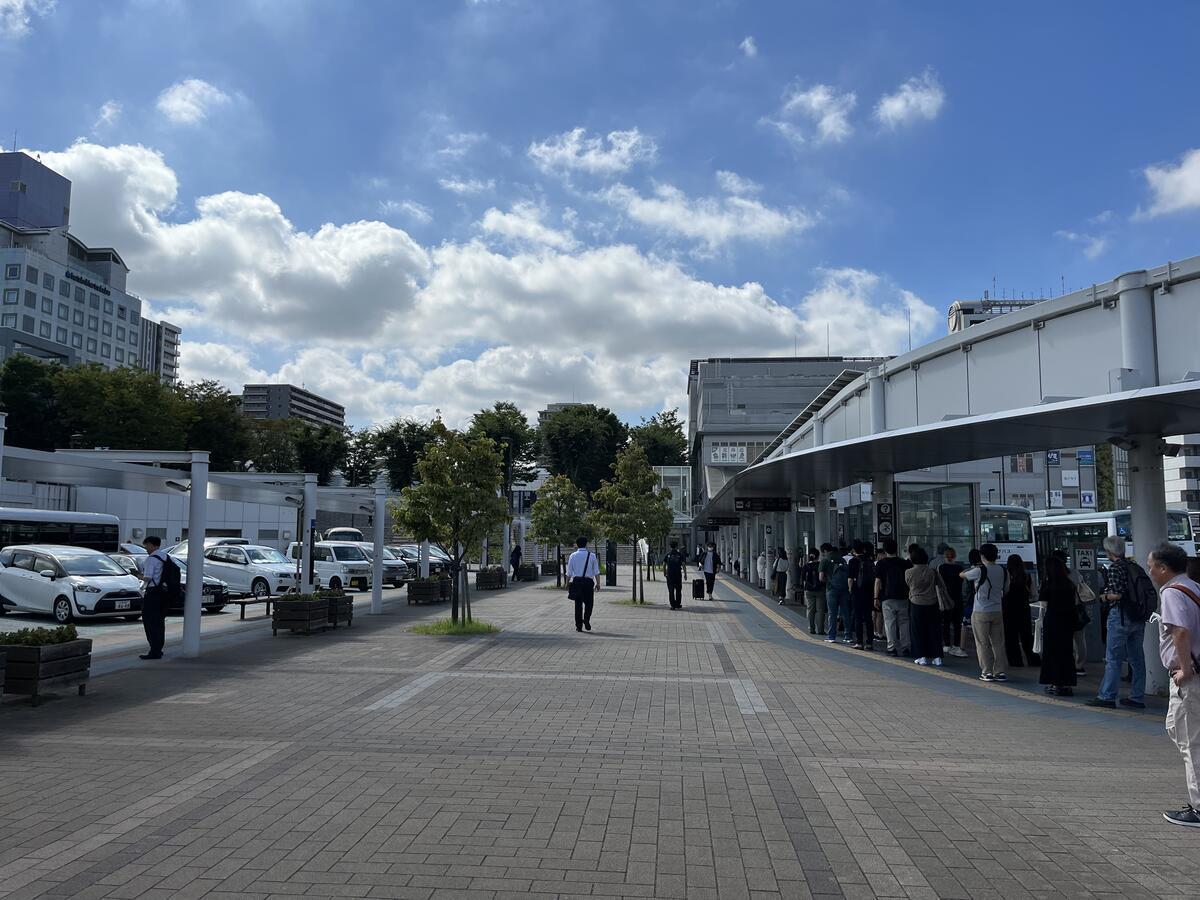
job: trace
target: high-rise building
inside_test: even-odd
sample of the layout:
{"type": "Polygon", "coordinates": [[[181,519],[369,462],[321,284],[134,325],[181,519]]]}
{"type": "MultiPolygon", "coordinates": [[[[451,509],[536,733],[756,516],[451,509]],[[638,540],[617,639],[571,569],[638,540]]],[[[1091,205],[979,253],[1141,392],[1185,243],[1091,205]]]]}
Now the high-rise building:
{"type": "MultiPolygon", "coordinates": [[[[0,153],[0,360],[16,352],[65,364],[97,363],[107,368],[145,365],[142,355],[142,300],[125,289],[129,270],[115,249],[89,247],[69,231],[71,182],[25,153],[0,153]]],[[[179,329],[169,325],[174,335],[174,366],[177,366],[179,329]]]]}
{"type": "Polygon", "coordinates": [[[544,424],[546,420],[554,414],[570,407],[583,405],[575,402],[555,402],[553,403],[548,403],[546,407],[538,412],[538,426],[544,424]]]}
{"type": "Polygon", "coordinates": [[[252,384],[244,386],[242,397],[242,412],[249,418],[260,420],[270,420],[296,418],[318,425],[330,425],[341,428],[345,423],[345,411],[343,406],[302,388],[289,384],[252,384]]]}
{"type": "Polygon", "coordinates": [[[141,363],[143,368],[158,375],[164,383],[173,383],[178,379],[179,351],[181,328],[167,321],[157,322],[143,318],[141,329],[140,345],[141,363]]]}

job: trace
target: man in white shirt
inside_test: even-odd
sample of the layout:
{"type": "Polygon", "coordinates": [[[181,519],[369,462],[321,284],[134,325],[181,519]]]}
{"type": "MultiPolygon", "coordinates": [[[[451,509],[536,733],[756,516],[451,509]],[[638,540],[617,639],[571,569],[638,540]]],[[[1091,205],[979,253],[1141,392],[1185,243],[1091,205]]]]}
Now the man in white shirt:
{"type": "Polygon", "coordinates": [[[166,592],[162,580],[165,553],[161,549],[161,540],[155,536],[148,536],[143,543],[149,554],[142,566],[141,577],[144,583],[144,596],[142,608],[142,620],[150,651],[139,658],[145,660],[162,659],[165,636],[166,592]]]}
{"type": "Polygon", "coordinates": [[[594,603],[594,592],[598,587],[599,568],[597,556],[587,549],[587,538],[579,537],[576,542],[577,548],[568,559],[566,570],[569,597],[574,600],[576,629],[591,631],[590,620],[594,603]]]}

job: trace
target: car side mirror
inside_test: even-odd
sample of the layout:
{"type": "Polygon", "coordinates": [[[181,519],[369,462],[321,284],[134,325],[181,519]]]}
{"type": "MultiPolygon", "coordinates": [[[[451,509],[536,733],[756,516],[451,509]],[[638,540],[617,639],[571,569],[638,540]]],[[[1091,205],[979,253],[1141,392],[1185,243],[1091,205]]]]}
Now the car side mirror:
{"type": "Polygon", "coordinates": [[[55,571],[47,569],[45,570],[40,570],[39,573],[40,576],[45,578],[54,579],[55,577],[55,571]]]}

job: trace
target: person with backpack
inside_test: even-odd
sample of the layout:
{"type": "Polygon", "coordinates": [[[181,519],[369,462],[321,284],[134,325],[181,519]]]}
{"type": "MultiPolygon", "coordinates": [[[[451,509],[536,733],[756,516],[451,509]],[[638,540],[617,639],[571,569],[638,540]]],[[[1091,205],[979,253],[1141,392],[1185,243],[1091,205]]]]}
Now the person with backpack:
{"type": "Polygon", "coordinates": [[[873,618],[875,571],[872,546],[863,541],[856,541],[853,546],[852,557],[848,565],[851,602],[849,626],[853,633],[847,642],[855,649],[870,651],[874,649],[875,632],[873,618]]]}
{"type": "Polygon", "coordinates": [[[169,602],[180,594],[181,576],[179,567],[161,548],[161,539],[152,535],[144,539],[143,544],[149,553],[142,567],[141,577],[145,585],[142,606],[142,621],[149,648],[149,652],[139,657],[144,660],[162,660],[165,640],[165,618],[169,602]]]}
{"type": "Polygon", "coordinates": [[[807,556],[807,560],[801,569],[800,580],[804,595],[810,635],[824,634],[826,615],[826,591],[821,576],[821,555],[817,549],[809,549],[807,556]]]}
{"type": "Polygon", "coordinates": [[[680,551],[677,540],[672,540],[669,545],[669,549],[663,560],[663,572],[667,587],[670,609],[682,609],[682,585],[686,575],[686,561],[684,553],[680,551]]]}
{"type": "Polygon", "coordinates": [[[912,566],[909,560],[899,558],[897,541],[886,537],[882,542],[885,557],[875,564],[875,587],[874,596],[876,609],[884,613],[884,632],[886,636],[888,653],[892,656],[908,655],[910,651],[909,600],[909,588],[905,579],[905,573],[912,566]]]}
{"type": "Polygon", "coordinates": [[[1007,571],[997,563],[998,549],[993,543],[985,543],[979,549],[981,563],[972,566],[961,573],[960,577],[973,585],[973,603],[970,622],[976,645],[977,656],[981,671],[979,679],[986,682],[1004,682],[1008,681],[1003,618],[1003,597],[1007,582],[1007,571]]]}
{"type": "Polygon", "coordinates": [[[1145,709],[1145,662],[1143,642],[1146,622],[1157,607],[1158,595],[1145,570],[1125,556],[1125,540],[1123,536],[1109,534],[1102,542],[1110,563],[1106,572],[1105,585],[1101,597],[1107,607],[1107,626],[1105,670],[1097,696],[1086,703],[1090,706],[1112,709],[1117,707],[1123,662],[1129,662],[1132,677],[1128,697],[1119,700],[1120,706],[1135,709],[1145,709]]]}
{"type": "Polygon", "coordinates": [[[1170,696],[1165,728],[1179,749],[1184,761],[1185,777],[1189,802],[1181,810],[1165,812],[1163,818],[1172,824],[1188,827],[1200,827],[1200,584],[1187,576],[1188,558],[1182,547],[1164,542],[1150,552],[1147,562],[1148,576],[1161,594],[1159,650],[1161,660],[1170,675],[1170,696]]]}
{"type": "Polygon", "coordinates": [[[827,590],[827,635],[824,641],[832,643],[837,642],[839,617],[842,623],[843,642],[851,643],[851,598],[849,576],[849,566],[843,557],[835,553],[830,545],[827,590]]]}

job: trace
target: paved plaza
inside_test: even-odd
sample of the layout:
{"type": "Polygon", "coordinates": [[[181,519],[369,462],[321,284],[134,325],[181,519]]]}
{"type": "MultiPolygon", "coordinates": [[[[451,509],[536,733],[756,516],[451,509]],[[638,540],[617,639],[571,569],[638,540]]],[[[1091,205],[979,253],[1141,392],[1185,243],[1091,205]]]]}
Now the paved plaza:
{"type": "Polygon", "coordinates": [[[390,601],[381,617],[360,616],[352,629],[305,637],[248,632],[197,659],[138,665],[94,678],[86,698],[65,695],[36,709],[11,698],[0,705],[0,898],[454,897],[870,898],[1193,897],[1200,880],[1200,834],[1163,823],[1161,812],[1185,800],[1181,763],[1158,715],[1085,709],[824,644],[809,638],[796,615],[739,586],[721,583],[717,601],[668,610],[662,581],[647,583],[648,608],[620,605],[628,586],[598,593],[592,633],[575,633],[569,601],[542,583],[476,596],[476,614],[504,627],[499,635],[463,640],[414,636],[407,626],[446,612],[390,601]]]}

